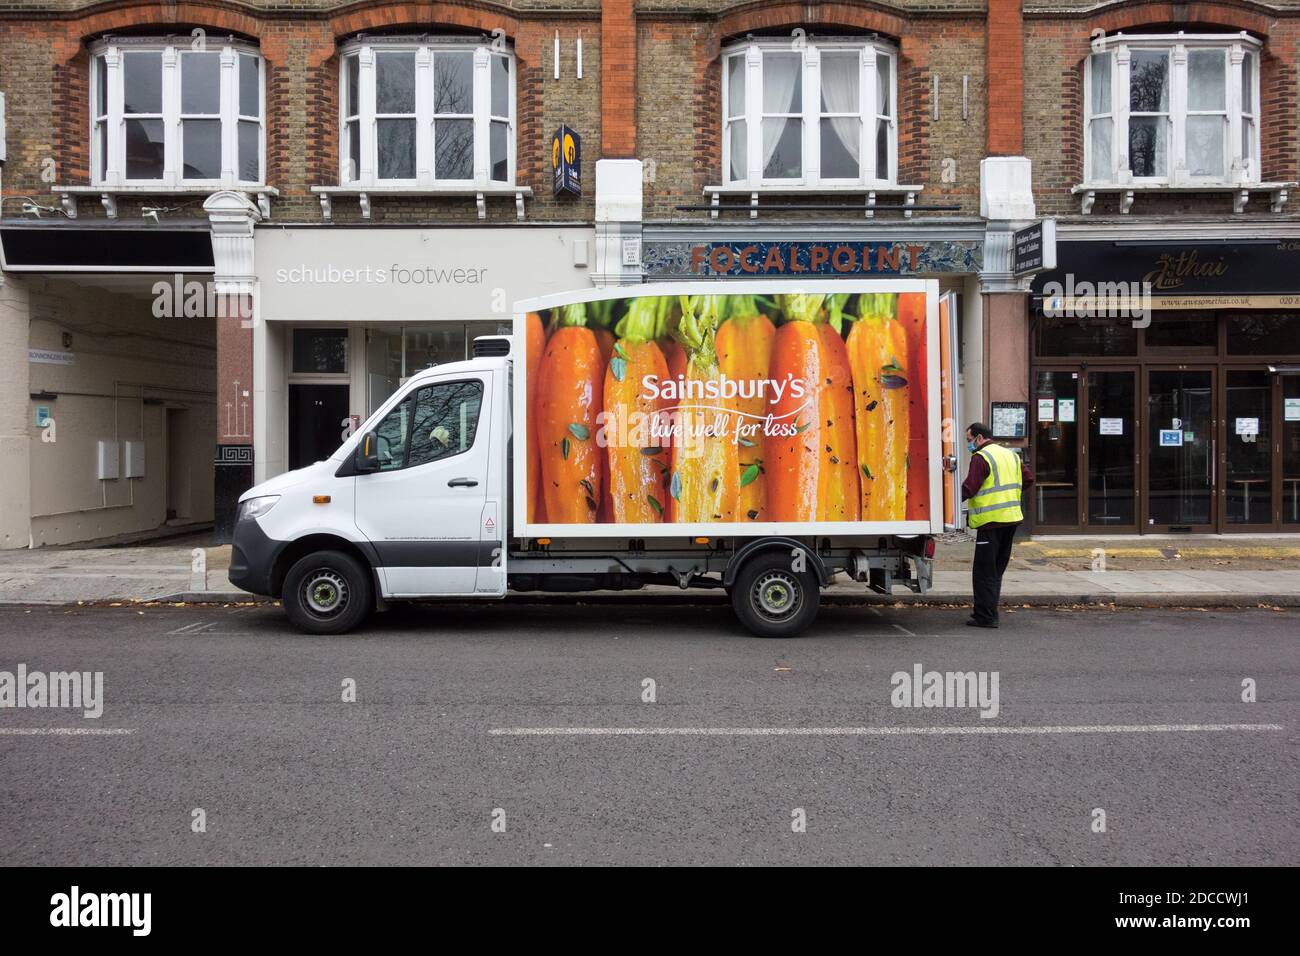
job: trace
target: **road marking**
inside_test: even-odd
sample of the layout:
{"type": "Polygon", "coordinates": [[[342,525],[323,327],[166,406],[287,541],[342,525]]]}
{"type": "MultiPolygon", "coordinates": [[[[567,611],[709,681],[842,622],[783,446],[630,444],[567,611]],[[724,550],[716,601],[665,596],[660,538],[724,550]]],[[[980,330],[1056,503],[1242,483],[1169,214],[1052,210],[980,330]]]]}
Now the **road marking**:
{"type": "Polygon", "coordinates": [[[489,729],[489,735],[496,736],[897,736],[920,735],[1047,735],[1116,733],[1218,732],[1270,732],[1284,730],[1281,724],[1157,724],[1151,725],[1002,726],[973,725],[969,726],[852,727],[526,727],[489,729]]]}
{"type": "Polygon", "coordinates": [[[134,734],[136,729],[116,728],[0,728],[0,736],[113,736],[134,734]]]}
{"type": "Polygon", "coordinates": [[[215,622],[196,622],[179,627],[168,632],[169,636],[173,635],[190,634],[196,633],[210,629],[215,626],[215,622]]]}
{"type": "Polygon", "coordinates": [[[900,631],[906,635],[914,637],[918,636],[903,626],[893,622],[892,626],[900,631]]]}

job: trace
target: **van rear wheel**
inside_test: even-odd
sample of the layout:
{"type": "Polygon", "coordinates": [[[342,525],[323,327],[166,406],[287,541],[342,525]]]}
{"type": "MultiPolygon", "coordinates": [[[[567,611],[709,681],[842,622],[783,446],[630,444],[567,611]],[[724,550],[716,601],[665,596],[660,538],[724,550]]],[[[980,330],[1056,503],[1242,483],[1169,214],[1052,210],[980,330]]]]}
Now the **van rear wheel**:
{"type": "Polygon", "coordinates": [[[771,638],[791,638],[803,633],[816,617],[819,605],[819,582],[815,573],[809,570],[795,571],[788,553],[777,551],[757,555],[743,565],[734,579],[730,594],[733,607],[740,621],[756,636],[771,638]]]}
{"type": "Polygon", "coordinates": [[[340,634],[354,629],[366,619],[373,604],[370,570],[351,556],[340,551],[321,551],[303,557],[292,566],[286,576],[282,592],[282,603],[292,624],[301,631],[316,634],[340,634]]]}

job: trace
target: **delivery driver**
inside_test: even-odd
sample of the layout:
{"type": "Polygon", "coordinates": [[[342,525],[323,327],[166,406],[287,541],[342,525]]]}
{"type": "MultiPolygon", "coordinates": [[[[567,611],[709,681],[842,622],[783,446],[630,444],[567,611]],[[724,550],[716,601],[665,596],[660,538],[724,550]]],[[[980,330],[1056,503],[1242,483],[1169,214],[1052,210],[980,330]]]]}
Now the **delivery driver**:
{"type": "Polygon", "coordinates": [[[992,431],[987,425],[978,422],[970,425],[966,431],[967,446],[971,454],[968,473],[962,485],[962,499],[968,502],[967,526],[978,530],[972,572],[974,612],[966,623],[971,626],[994,628],[998,627],[998,606],[1003,575],[1010,559],[1014,534],[1023,518],[1022,493],[1033,484],[1033,473],[1015,452],[992,441],[992,431]]]}

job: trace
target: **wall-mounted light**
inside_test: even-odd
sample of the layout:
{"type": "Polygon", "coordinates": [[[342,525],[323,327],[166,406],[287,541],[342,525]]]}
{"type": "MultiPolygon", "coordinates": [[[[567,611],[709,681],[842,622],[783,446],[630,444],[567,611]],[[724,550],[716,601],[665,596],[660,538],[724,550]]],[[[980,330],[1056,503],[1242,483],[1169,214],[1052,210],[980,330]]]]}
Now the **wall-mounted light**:
{"type": "Polygon", "coordinates": [[[58,396],[57,393],[42,390],[44,391],[30,393],[29,398],[34,401],[41,401],[41,402],[57,400],[58,396]]]}

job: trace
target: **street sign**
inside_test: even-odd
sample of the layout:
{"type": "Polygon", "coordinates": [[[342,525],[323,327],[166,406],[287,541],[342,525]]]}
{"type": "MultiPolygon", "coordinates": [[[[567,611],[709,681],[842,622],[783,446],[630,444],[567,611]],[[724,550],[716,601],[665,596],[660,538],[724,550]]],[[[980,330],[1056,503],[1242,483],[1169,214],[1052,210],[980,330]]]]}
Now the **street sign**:
{"type": "Polygon", "coordinates": [[[1056,269],[1056,221],[1052,219],[1044,219],[1024,229],[1013,232],[1013,273],[1017,275],[1026,275],[1056,269]]]}

